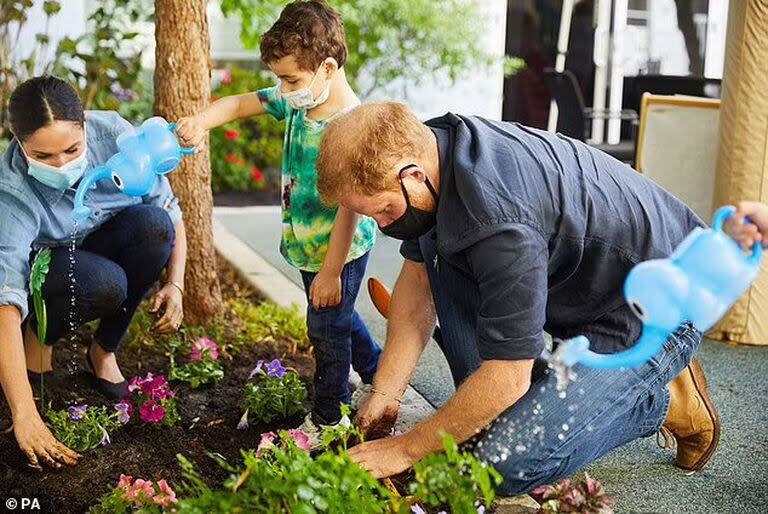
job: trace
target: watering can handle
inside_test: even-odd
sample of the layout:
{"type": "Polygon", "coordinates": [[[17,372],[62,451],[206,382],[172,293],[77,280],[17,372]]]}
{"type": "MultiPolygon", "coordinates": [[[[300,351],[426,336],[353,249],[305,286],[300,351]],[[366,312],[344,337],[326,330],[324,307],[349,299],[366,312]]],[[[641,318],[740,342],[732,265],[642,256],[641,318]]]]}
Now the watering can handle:
{"type": "MultiPolygon", "coordinates": [[[[180,150],[182,154],[193,154],[197,152],[197,148],[195,147],[186,148],[182,147],[180,150]]],[[[176,123],[172,122],[168,124],[168,129],[172,132],[174,132],[176,127],[176,123]]]]}
{"type": "MultiPolygon", "coordinates": [[[[724,222],[736,212],[736,207],[729,205],[722,207],[716,211],[713,219],[712,226],[713,230],[718,231],[722,231],[724,222]]],[[[753,246],[751,255],[749,258],[751,264],[755,265],[759,265],[764,249],[763,243],[757,242],[753,246]]]]}

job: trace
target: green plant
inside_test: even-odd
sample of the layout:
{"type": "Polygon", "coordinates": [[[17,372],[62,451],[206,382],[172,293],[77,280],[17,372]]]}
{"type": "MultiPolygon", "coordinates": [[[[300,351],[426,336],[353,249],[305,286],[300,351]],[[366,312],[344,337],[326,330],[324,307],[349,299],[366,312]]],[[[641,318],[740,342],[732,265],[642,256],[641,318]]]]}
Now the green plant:
{"type": "Polygon", "coordinates": [[[303,404],[307,396],[307,391],[298,374],[294,371],[289,371],[281,365],[280,360],[276,359],[269,363],[260,360],[250,374],[249,379],[256,378],[256,382],[248,382],[245,387],[243,403],[245,411],[237,428],[246,429],[251,419],[266,423],[279,419],[287,419],[303,411],[303,404]]]}
{"type": "MultiPolygon", "coordinates": [[[[213,129],[210,134],[211,145],[212,188],[215,194],[223,191],[280,190],[282,150],[284,129],[283,124],[269,116],[257,116],[232,122],[226,125],[213,129]]],[[[227,69],[217,70],[224,75],[219,87],[213,91],[213,99],[245,93],[252,93],[260,89],[274,85],[275,79],[263,70],[249,70],[234,66],[227,69]]]]}
{"type": "Polygon", "coordinates": [[[341,404],[341,420],[337,423],[323,428],[320,435],[320,440],[321,448],[327,450],[339,448],[347,451],[350,441],[355,444],[365,441],[363,435],[359,428],[350,421],[350,406],[346,404],[341,404]]]}
{"type": "Polygon", "coordinates": [[[541,486],[530,494],[541,504],[540,512],[544,514],[569,513],[590,514],[613,514],[616,500],[607,494],[600,483],[585,472],[583,478],[573,482],[567,478],[562,480],[553,486],[549,485],[541,486]]]}
{"type": "Polygon", "coordinates": [[[111,442],[110,434],[122,425],[118,419],[118,412],[108,413],[106,407],[90,407],[86,405],[72,406],[67,409],[58,411],[48,411],[47,418],[57,439],[72,450],[79,452],[84,452],[95,448],[101,445],[106,445],[111,442]]]}
{"type": "MultiPolygon", "coordinates": [[[[337,0],[330,2],[340,13],[344,23],[349,56],[345,69],[353,86],[365,98],[378,89],[398,79],[410,83],[419,83],[422,78],[442,71],[453,81],[470,68],[491,64],[496,58],[488,54],[479,43],[483,30],[484,18],[479,11],[475,0],[445,0],[438,2],[431,0],[337,0]]],[[[257,48],[261,36],[275,21],[288,0],[221,0],[220,5],[225,16],[239,16],[241,23],[241,40],[247,48],[257,48]]]]}
{"type": "Polygon", "coordinates": [[[468,453],[459,451],[457,444],[449,435],[443,434],[444,453],[429,455],[414,465],[415,479],[410,488],[412,494],[425,504],[434,507],[449,506],[451,512],[476,512],[478,499],[484,500],[485,505],[490,505],[495,496],[494,486],[501,483],[502,477],[496,470],[484,463],[479,462],[475,457],[468,453]]]}
{"type": "Polygon", "coordinates": [[[151,20],[151,0],[105,0],[96,4],[88,19],[89,29],[77,39],[65,38],[58,45],[54,70],[56,74],[68,80],[78,91],[86,109],[119,110],[122,103],[139,100],[146,92],[138,89],[144,84],[139,80],[141,73],[141,57],[146,46],[139,38],[140,34],[135,28],[151,20]]]}
{"type": "Polygon", "coordinates": [[[285,340],[291,343],[293,351],[310,349],[310,342],[307,333],[305,317],[299,311],[296,305],[289,309],[284,308],[272,302],[266,301],[256,305],[246,301],[230,301],[228,306],[236,317],[242,320],[247,341],[268,341],[285,340]]]}
{"type": "MultiPolygon", "coordinates": [[[[178,512],[184,514],[201,514],[211,512],[248,512],[258,514],[275,514],[289,512],[296,514],[323,513],[340,513],[367,514],[391,512],[405,512],[400,500],[396,498],[372,476],[352,461],[346,453],[326,452],[314,459],[307,453],[298,449],[288,440],[285,444],[273,448],[268,460],[257,456],[252,452],[246,452],[243,458],[244,468],[232,476],[221,490],[213,490],[203,482],[189,461],[179,456],[186,480],[187,498],[178,502],[178,512]]],[[[221,463],[228,470],[233,468],[221,463]]]]}
{"type": "MultiPolygon", "coordinates": [[[[38,344],[44,346],[47,336],[47,309],[42,292],[42,288],[45,282],[50,268],[51,254],[51,250],[47,248],[43,248],[36,256],[31,267],[30,278],[30,290],[32,295],[35,314],[37,322],[37,332],[38,344]]],[[[40,406],[40,413],[44,411],[45,404],[44,373],[40,373],[40,385],[41,389],[40,406]]],[[[42,357],[43,355],[41,351],[41,371],[43,367],[42,357]]]]}
{"type": "Polygon", "coordinates": [[[212,340],[205,338],[200,338],[189,344],[181,338],[171,342],[171,349],[169,379],[174,380],[188,382],[193,390],[201,385],[217,382],[224,378],[224,371],[218,348],[212,340]],[[183,365],[176,365],[176,358],[181,351],[186,351],[187,362],[183,365]]]}
{"type": "Polygon", "coordinates": [[[142,479],[133,479],[133,477],[121,474],[117,486],[110,492],[101,497],[98,504],[88,510],[88,514],[128,514],[132,513],[151,514],[161,513],[165,509],[177,503],[176,494],[164,478],[155,483],[151,481],[142,479]]]}

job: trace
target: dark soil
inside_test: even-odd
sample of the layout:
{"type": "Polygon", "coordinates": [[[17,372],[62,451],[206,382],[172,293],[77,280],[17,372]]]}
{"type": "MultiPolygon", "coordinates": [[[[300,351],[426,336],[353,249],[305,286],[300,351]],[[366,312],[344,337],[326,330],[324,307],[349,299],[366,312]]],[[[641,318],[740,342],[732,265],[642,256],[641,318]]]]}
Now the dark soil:
{"type": "MultiPolygon", "coordinates": [[[[288,343],[275,342],[245,349],[234,358],[225,360],[225,379],[217,385],[191,390],[184,384],[174,383],[182,422],[170,429],[131,423],[114,433],[112,444],[87,452],[75,468],[38,472],[28,467],[26,459],[17,446],[13,435],[8,407],[4,399],[0,401],[0,505],[8,498],[36,497],[44,513],[84,512],[115,486],[121,473],[152,480],[167,479],[173,487],[181,483],[181,472],[176,456],[181,453],[194,462],[203,477],[212,485],[220,485],[227,475],[207,454],[217,452],[236,465],[239,461],[240,450],[257,446],[262,432],[274,429],[278,426],[251,426],[249,430],[239,431],[235,428],[242,414],[241,405],[242,391],[249,372],[260,358],[282,358],[286,366],[297,369],[305,382],[311,379],[314,363],[308,354],[290,354],[288,343]]],[[[94,390],[86,373],[84,353],[91,339],[86,330],[67,340],[59,342],[54,349],[55,378],[44,388],[48,407],[58,410],[73,404],[105,405],[111,409],[113,404],[94,390]]],[[[168,374],[168,357],[143,351],[139,354],[131,348],[124,348],[117,354],[125,377],[148,372],[168,374]]],[[[243,288],[235,282],[233,272],[222,273],[225,296],[243,296],[243,288]]],[[[296,427],[302,420],[298,418],[279,424],[284,428],[296,427]]],[[[32,384],[37,397],[40,384],[32,384]]]]}

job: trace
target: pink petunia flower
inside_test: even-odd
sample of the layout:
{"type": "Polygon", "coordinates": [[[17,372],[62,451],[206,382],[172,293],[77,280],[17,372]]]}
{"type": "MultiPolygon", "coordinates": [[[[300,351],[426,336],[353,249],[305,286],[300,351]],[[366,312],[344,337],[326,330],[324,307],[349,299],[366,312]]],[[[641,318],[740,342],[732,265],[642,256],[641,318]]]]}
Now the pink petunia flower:
{"type": "MultiPolygon", "coordinates": [[[[126,497],[132,500],[152,499],[154,497],[155,491],[151,481],[147,481],[142,479],[137,479],[126,493],[126,497]]],[[[141,503],[135,502],[135,505],[140,506],[141,503]]]]}
{"type": "Polygon", "coordinates": [[[273,432],[269,432],[261,434],[261,440],[257,448],[256,457],[261,457],[264,451],[271,448],[275,446],[274,442],[277,437],[277,434],[273,432]]]}
{"type": "Polygon", "coordinates": [[[139,409],[141,420],[147,423],[160,423],[164,418],[165,414],[165,410],[162,406],[157,404],[153,399],[144,403],[139,409]]]}
{"type": "Polygon", "coordinates": [[[132,484],[133,480],[132,476],[127,476],[123,474],[121,474],[117,486],[118,489],[125,489],[129,488],[132,484]]]}
{"type": "Polygon", "coordinates": [[[206,353],[212,360],[217,360],[219,356],[219,351],[215,342],[207,338],[200,338],[192,344],[190,359],[192,361],[199,361],[206,353]]]}
{"type": "Polygon", "coordinates": [[[160,505],[164,508],[167,508],[170,504],[174,504],[178,503],[176,496],[176,494],[173,490],[167,483],[168,482],[164,478],[156,483],[160,491],[153,497],[154,502],[160,505]]]}
{"type": "Polygon", "coordinates": [[[309,452],[313,449],[312,448],[309,436],[301,430],[297,429],[291,429],[287,431],[299,449],[309,452]]]}

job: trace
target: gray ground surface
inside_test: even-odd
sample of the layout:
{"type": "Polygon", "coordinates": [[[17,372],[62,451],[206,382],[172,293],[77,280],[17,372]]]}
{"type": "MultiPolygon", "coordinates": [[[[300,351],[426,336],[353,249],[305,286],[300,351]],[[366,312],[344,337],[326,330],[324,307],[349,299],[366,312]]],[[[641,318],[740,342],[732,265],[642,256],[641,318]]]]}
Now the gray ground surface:
{"type": "MultiPolygon", "coordinates": [[[[768,348],[731,347],[705,340],[699,353],[708,375],[710,388],[722,419],[723,432],[719,449],[708,466],[701,472],[689,475],[672,466],[673,454],[659,449],[652,438],[636,441],[613,452],[588,468],[618,500],[617,513],[710,513],[714,514],[768,513],[768,348]]],[[[286,263],[278,253],[279,231],[279,216],[277,208],[258,208],[239,211],[220,211],[216,214],[226,227],[293,280],[300,284],[298,273],[286,263]]],[[[436,345],[432,342],[419,364],[412,386],[437,406],[450,396],[453,390],[447,365],[436,345]]],[[[401,266],[397,242],[381,236],[373,252],[367,272],[391,287],[401,266]]],[[[357,307],[374,335],[382,341],[385,333],[385,325],[363,290],[357,307]]]]}

